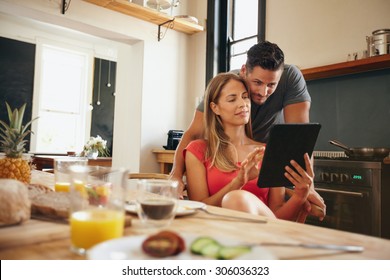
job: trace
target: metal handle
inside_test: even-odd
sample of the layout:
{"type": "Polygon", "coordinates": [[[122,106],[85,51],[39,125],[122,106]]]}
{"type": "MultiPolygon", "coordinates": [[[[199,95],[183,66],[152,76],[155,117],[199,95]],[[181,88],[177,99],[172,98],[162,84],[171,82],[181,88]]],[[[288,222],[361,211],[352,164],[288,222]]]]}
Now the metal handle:
{"type": "Polygon", "coordinates": [[[364,197],[364,193],[358,192],[341,191],[337,190],[330,189],[318,188],[316,186],[315,190],[318,191],[330,193],[340,194],[352,196],[359,197],[361,198],[364,197]]]}
{"type": "Polygon", "coordinates": [[[350,151],[351,150],[350,147],[349,147],[342,143],[336,140],[329,140],[329,143],[336,146],[341,148],[347,151],[350,151]]]}

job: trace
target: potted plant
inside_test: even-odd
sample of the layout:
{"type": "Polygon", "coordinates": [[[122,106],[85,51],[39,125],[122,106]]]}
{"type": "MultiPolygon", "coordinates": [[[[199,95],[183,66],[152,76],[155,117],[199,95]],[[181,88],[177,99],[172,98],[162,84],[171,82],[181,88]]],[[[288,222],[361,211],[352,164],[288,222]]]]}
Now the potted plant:
{"type": "Polygon", "coordinates": [[[108,157],[109,155],[109,151],[107,147],[107,141],[102,139],[101,136],[97,135],[97,137],[90,137],[90,138],[84,146],[81,156],[84,156],[90,158],[95,159],[99,156],[100,157],[108,157]]]}

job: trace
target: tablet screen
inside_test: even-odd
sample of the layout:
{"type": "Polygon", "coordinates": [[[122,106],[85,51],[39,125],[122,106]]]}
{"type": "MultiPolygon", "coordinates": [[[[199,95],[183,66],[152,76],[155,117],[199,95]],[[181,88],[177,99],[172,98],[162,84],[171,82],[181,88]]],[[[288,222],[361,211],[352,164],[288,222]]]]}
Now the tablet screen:
{"type": "Polygon", "coordinates": [[[317,123],[305,123],[303,124],[280,124],[274,125],[270,132],[270,137],[265,150],[263,160],[260,171],[257,184],[260,187],[279,187],[283,186],[291,188],[292,184],[284,175],[285,171],[285,166],[288,165],[291,167],[290,160],[294,160],[305,169],[304,154],[307,153],[311,156],[321,127],[321,125],[317,123]]]}

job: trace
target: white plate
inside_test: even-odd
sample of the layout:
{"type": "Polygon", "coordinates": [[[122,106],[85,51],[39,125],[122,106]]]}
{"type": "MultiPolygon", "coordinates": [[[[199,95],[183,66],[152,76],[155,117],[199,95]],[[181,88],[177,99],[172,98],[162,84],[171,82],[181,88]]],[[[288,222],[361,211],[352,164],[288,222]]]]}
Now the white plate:
{"type": "MultiPolygon", "coordinates": [[[[149,236],[145,235],[141,235],[139,236],[126,237],[115,239],[113,239],[99,244],[87,251],[87,258],[91,260],[145,260],[158,259],[148,255],[143,252],[141,246],[142,242],[149,236]]],[[[176,256],[165,257],[164,259],[176,260],[205,259],[207,258],[201,256],[192,254],[190,251],[189,247],[193,241],[198,236],[187,234],[181,234],[185,242],[186,248],[183,252],[176,256]]],[[[265,248],[258,246],[253,246],[251,252],[241,256],[237,259],[246,260],[272,260],[276,258],[265,248]]],[[[221,244],[225,246],[238,245],[239,242],[223,239],[225,238],[219,238],[221,244]]]]}
{"type": "MultiPolygon", "coordinates": [[[[196,211],[196,209],[205,208],[206,206],[207,205],[201,202],[188,200],[178,200],[178,206],[176,212],[176,216],[184,216],[194,214],[196,211]]],[[[129,203],[125,205],[125,210],[130,213],[135,214],[137,213],[136,205],[133,203],[129,203]]]]}

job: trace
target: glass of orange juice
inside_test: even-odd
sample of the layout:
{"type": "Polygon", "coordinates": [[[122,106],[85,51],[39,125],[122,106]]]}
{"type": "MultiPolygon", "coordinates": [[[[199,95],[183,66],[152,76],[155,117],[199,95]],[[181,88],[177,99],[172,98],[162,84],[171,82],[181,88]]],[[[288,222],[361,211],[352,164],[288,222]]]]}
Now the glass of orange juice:
{"type": "Polygon", "coordinates": [[[125,193],[127,186],[128,171],[120,169],[113,169],[105,167],[95,166],[70,166],[71,185],[70,190],[71,210],[70,219],[71,241],[71,250],[82,255],[89,249],[95,245],[110,239],[118,238],[123,236],[125,215],[124,207],[125,193]]]}
{"type": "Polygon", "coordinates": [[[75,165],[81,165],[86,166],[88,162],[88,159],[80,157],[59,157],[54,159],[54,164],[55,186],[55,191],[60,192],[69,192],[71,180],[70,181],[69,167],[75,165]]]}

